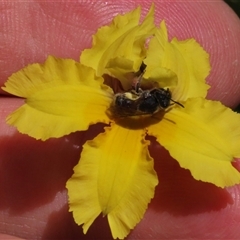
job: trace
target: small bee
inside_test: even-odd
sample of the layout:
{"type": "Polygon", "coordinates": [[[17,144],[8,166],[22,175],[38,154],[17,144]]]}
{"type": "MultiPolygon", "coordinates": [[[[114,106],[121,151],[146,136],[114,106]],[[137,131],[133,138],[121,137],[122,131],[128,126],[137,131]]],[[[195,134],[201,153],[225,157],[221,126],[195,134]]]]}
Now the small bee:
{"type": "Polygon", "coordinates": [[[171,101],[181,106],[181,107],[185,107],[183,105],[171,99],[171,93],[168,88],[167,90],[166,90],[162,88],[154,88],[150,90],[140,90],[140,92],[136,93],[133,91],[122,93],[120,93],[116,94],[113,103],[112,110],[114,114],[115,115],[121,117],[133,116],[142,115],[151,115],[161,110],[163,110],[167,108],[171,105],[171,101]]]}
{"type": "Polygon", "coordinates": [[[144,68],[141,72],[136,82],[136,78],[133,82],[132,89],[133,90],[122,93],[118,93],[116,94],[111,107],[111,110],[114,115],[120,117],[126,117],[144,115],[152,115],[157,112],[164,109],[168,108],[171,104],[173,102],[183,107],[183,105],[171,99],[171,93],[169,89],[159,88],[154,88],[150,90],[143,90],[140,88],[140,84],[143,74],[144,70],[146,66],[143,66],[144,68]]]}

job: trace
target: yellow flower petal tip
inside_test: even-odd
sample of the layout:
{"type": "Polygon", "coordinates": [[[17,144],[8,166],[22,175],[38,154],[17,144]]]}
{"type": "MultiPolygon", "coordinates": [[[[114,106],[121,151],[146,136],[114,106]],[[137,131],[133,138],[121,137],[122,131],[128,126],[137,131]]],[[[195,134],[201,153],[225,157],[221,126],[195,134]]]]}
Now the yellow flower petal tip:
{"type": "Polygon", "coordinates": [[[143,130],[133,131],[123,128],[115,124],[110,128],[106,128],[106,132],[97,136],[94,140],[87,142],[84,147],[79,164],[74,169],[74,173],[71,179],[68,180],[67,185],[69,199],[70,211],[73,211],[74,220],[79,224],[83,224],[84,231],[87,231],[88,227],[99,214],[101,212],[108,217],[108,221],[112,232],[113,238],[125,238],[129,232],[142,218],[151,199],[154,195],[154,190],[158,182],[156,173],[153,168],[153,161],[148,152],[148,143],[144,139],[145,134],[143,130]]]}
{"type": "Polygon", "coordinates": [[[195,179],[215,184],[216,186],[223,187],[235,185],[240,183],[240,172],[233,168],[232,161],[240,155],[240,115],[236,113],[224,106],[219,102],[207,100],[202,98],[196,98],[194,99],[190,99],[184,104],[184,108],[176,108],[164,115],[164,119],[159,123],[149,127],[149,134],[156,136],[159,143],[167,149],[173,157],[179,162],[180,166],[190,170],[195,179]]]}
{"type": "Polygon", "coordinates": [[[93,44],[92,48],[83,51],[80,57],[80,62],[85,65],[94,68],[98,76],[102,76],[104,74],[108,74],[117,78],[121,81],[124,88],[127,89],[131,86],[127,77],[126,74],[130,72],[137,72],[146,54],[145,43],[146,39],[153,35],[155,31],[154,18],[154,6],[153,4],[142,23],[140,23],[140,15],[141,11],[140,7],[124,15],[119,15],[115,17],[110,25],[108,26],[101,27],[93,37],[93,44]]]}
{"type": "Polygon", "coordinates": [[[168,86],[171,87],[171,81],[176,81],[174,78],[177,77],[177,86],[173,89],[172,93],[173,97],[179,101],[184,101],[192,97],[205,97],[210,86],[206,84],[205,78],[209,75],[210,69],[209,54],[197,43],[195,39],[189,39],[182,41],[177,40],[177,38],[173,38],[169,43],[167,29],[165,21],[162,21],[159,29],[155,33],[156,37],[153,37],[150,42],[146,58],[143,60],[147,67],[144,75],[146,78],[161,79],[168,78],[170,82],[168,86]],[[163,69],[167,69],[169,72],[164,73],[163,69]],[[175,73],[170,75],[166,75],[170,72],[175,73]]]}
{"type": "Polygon", "coordinates": [[[44,64],[32,64],[12,75],[5,84],[4,90],[15,95],[26,98],[25,104],[7,117],[7,122],[16,127],[21,132],[29,135],[37,139],[45,140],[51,137],[60,137],[75,131],[84,130],[88,129],[89,125],[94,124],[98,122],[109,123],[109,119],[105,112],[112,100],[113,93],[108,87],[103,85],[103,78],[95,76],[95,71],[88,67],[82,65],[70,59],[61,59],[50,56],[44,64]],[[93,104],[96,108],[92,108],[93,104]]]}

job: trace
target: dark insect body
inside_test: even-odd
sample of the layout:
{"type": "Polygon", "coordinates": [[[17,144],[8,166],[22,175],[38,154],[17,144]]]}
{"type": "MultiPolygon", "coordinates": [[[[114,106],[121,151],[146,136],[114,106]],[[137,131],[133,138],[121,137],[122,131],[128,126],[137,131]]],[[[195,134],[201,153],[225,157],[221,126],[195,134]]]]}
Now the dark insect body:
{"type": "Polygon", "coordinates": [[[159,110],[163,110],[167,108],[171,105],[171,101],[172,101],[183,107],[180,103],[176,102],[171,99],[171,93],[168,88],[167,90],[166,90],[162,88],[153,88],[155,89],[148,90],[144,90],[138,89],[139,92],[134,91],[116,94],[115,97],[113,104],[113,111],[114,115],[116,115],[120,117],[135,116],[140,115],[151,115],[159,111],[159,110]]]}
{"type": "Polygon", "coordinates": [[[139,70],[137,78],[134,78],[132,84],[132,90],[121,93],[116,94],[111,107],[111,110],[114,116],[119,117],[127,117],[143,115],[152,115],[157,112],[165,109],[172,105],[171,102],[173,102],[183,107],[185,107],[181,104],[171,99],[172,95],[169,89],[159,88],[155,88],[148,90],[141,90],[141,83],[145,70],[147,66],[143,63],[142,63],[139,70]]]}

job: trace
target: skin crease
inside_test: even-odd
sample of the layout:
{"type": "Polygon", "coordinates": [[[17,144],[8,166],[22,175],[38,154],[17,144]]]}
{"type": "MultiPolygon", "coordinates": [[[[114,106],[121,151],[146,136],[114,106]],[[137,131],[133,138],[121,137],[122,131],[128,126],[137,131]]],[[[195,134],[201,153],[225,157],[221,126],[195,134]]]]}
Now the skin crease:
{"type": "MultiPolygon", "coordinates": [[[[0,103],[0,232],[22,238],[35,239],[107,239],[111,238],[107,221],[100,216],[95,223],[91,226],[87,235],[83,235],[82,229],[75,224],[68,210],[65,183],[72,174],[72,169],[78,162],[82,144],[88,139],[92,139],[99,132],[103,130],[101,125],[90,127],[90,131],[73,133],[60,139],[51,139],[45,142],[37,141],[24,135],[19,134],[14,128],[5,124],[5,117],[24,102],[20,99],[12,98],[2,95],[0,103]]],[[[91,35],[95,33],[97,28],[110,22],[113,16],[119,13],[124,13],[141,4],[144,16],[151,5],[150,1],[140,1],[126,0],[92,1],[88,0],[81,2],[74,1],[61,3],[35,1],[22,3],[1,1],[0,6],[1,15],[0,24],[1,43],[0,60],[0,86],[4,83],[10,75],[30,63],[43,62],[49,54],[65,58],[79,59],[79,54],[83,49],[91,46],[91,35]]],[[[200,239],[213,238],[217,239],[238,238],[240,234],[240,186],[222,189],[206,183],[195,181],[187,170],[181,169],[175,160],[151,138],[150,153],[155,159],[155,168],[159,177],[159,185],[156,189],[156,193],[143,219],[129,235],[128,239],[185,239],[196,238],[200,239]]],[[[156,1],[156,24],[164,18],[167,24],[170,38],[176,36],[179,40],[194,37],[210,54],[212,70],[207,80],[212,87],[208,95],[209,99],[221,100],[226,106],[235,107],[240,101],[239,90],[240,64],[240,21],[228,6],[222,1],[195,2],[191,1],[180,2],[176,1],[156,1]]],[[[8,238],[0,235],[0,239],[8,238]]]]}

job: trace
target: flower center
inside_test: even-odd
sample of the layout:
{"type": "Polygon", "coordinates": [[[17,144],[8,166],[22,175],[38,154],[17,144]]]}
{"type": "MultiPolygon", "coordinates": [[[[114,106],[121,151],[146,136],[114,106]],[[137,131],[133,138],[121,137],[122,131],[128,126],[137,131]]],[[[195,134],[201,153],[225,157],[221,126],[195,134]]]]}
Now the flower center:
{"type": "Polygon", "coordinates": [[[130,90],[121,92],[121,93],[117,92],[114,96],[112,103],[109,109],[110,113],[110,117],[114,120],[124,118],[134,118],[135,119],[140,116],[145,118],[153,115],[161,111],[163,116],[166,109],[173,104],[171,104],[171,101],[183,107],[183,105],[173,100],[172,99],[172,95],[169,89],[165,89],[160,87],[155,87],[151,86],[147,89],[142,90],[142,84],[141,84],[146,67],[146,66],[143,62],[141,66],[137,73],[133,73],[133,77],[131,85],[132,87],[130,90]]]}

